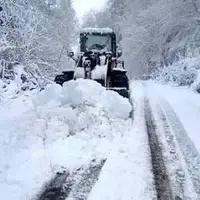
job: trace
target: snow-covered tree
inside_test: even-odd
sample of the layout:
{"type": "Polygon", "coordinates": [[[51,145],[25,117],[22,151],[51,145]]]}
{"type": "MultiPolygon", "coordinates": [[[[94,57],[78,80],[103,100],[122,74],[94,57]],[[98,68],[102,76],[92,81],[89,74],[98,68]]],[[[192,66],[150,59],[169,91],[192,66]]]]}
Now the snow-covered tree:
{"type": "Polygon", "coordinates": [[[170,64],[176,61],[181,56],[186,56],[187,52],[195,49],[196,49],[195,45],[198,46],[199,41],[192,42],[192,38],[197,37],[199,32],[198,17],[198,13],[192,1],[184,1],[180,0],[172,1],[173,0],[164,1],[160,0],[152,4],[145,9],[140,10],[136,17],[135,22],[132,14],[127,15],[129,16],[125,26],[127,31],[123,31],[123,46],[127,56],[128,51],[130,56],[126,57],[129,61],[130,70],[133,74],[135,69],[137,70],[136,76],[138,72],[144,73],[148,73],[156,66],[161,66],[170,64]]]}
{"type": "Polygon", "coordinates": [[[0,60],[4,60],[8,63],[19,63],[27,67],[26,69],[30,74],[35,75],[33,68],[37,71],[38,76],[43,77],[46,79],[53,78],[55,71],[61,69],[59,68],[67,67],[68,61],[65,56],[67,50],[71,48],[75,31],[76,19],[71,0],[50,0],[46,1],[40,0],[0,0],[0,27],[1,25],[0,34],[0,60]]]}
{"type": "Polygon", "coordinates": [[[189,54],[199,53],[199,22],[200,12],[199,14],[200,3],[195,0],[166,0],[168,1],[160,0],[128,0],[124,1],[120,0],[109,0],[107,5],[109,6],[103,11],[110,14],[110,25],[116,32],[124,51],[124,58],[130,74],[132,76],[137,76],[150,73],[156,67],[171,64],[179,59],[179,57],[183,57],[189,54]]]}

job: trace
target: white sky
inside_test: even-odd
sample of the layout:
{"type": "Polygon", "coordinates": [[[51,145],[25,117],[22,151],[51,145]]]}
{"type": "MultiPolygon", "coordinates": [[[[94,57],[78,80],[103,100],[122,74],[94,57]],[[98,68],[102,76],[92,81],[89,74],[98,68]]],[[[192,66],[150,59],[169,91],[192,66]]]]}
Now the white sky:
{"type": "Polygon", "coordinates": [[[78,17],[81,18],[85,13],[91,9],[97,9],[97,10],[102,8],[104,5],[106,1],[107,0],[73,0],[73,5],[78,17]]]}

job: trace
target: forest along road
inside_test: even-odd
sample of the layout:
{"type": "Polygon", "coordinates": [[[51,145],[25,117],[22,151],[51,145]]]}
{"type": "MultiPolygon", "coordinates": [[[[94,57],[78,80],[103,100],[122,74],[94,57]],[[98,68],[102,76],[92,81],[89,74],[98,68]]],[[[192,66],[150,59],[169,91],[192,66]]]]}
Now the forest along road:
{"type": "MultiPolygon", "coordinates": [[[[141,83],[140,87],[142,87],[144,91],[144,116],[149,143],[153,174],[156,193],[159,200],[189,200],[200,199],[200,155],[191,138],[189,133],[185,130],[184,124],[181,121],[173,108],[165,97],[167,91],[156,89],[156,84],[151,84],[145,83],[141,83]]],[[[188,106],[183,102],[183,108],[188,106]]],[[[171,96],[171,98],[175,98],[178,96],[171,96]]],[[[181,97],[177,98],[179,102],[181,97]]]]}

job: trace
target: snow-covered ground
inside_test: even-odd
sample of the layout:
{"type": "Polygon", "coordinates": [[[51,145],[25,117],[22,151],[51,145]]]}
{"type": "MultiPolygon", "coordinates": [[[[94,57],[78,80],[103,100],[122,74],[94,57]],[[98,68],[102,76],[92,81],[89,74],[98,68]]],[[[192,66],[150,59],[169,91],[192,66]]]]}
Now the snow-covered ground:
{"type": "Polygon", "coordinates": [[[148,135],[150,130],[156,132],[160,147],[166,173],[170,182],[172,197],[199,200],[200,176],[199,158],[200,146],[200,138],[198,124],[200,120],[200,95],[186,88],[175,87],[158,84],[154,82],[132,82],[131,91],[134,110],[133,121],[129,118],[132,107],[128,100],[111,91],[107,91],[96,82],[87,80],[79,80],[65,83],[63,88],[58,85],[50,85],[41,92],[26,92],[2,100],[0,107],[0,148],[1,152],[0,161],[0,186],[1,190],[0,199],[13,200],[23,200],[34,199],[45,183],[49,181],[56,172],[66,170],[70,172],[76,169],[89,164],[93,160],[99,160],[106,159],[98,180],[93,186],[88,198],[90,200],[132,200],[154,200],[158,194],[158,184],[155,173],[155,167],[152,163],[153,156],[151,142],[148,135]],[[148,120],[153,124],[149,127],[148,120]],[[151,119],[147,119],[150,115],[151,119]]]}

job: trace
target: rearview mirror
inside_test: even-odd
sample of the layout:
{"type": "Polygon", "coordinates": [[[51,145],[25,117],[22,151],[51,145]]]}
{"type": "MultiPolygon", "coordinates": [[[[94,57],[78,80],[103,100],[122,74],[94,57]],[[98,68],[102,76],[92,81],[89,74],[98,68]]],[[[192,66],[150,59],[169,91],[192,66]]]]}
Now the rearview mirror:
{"type": "Polygon", "coordinates": [[[117,52],[117,57],[121,57],[122,56],[122,52],[123,51],[119,50],[117,52]]]}
{"type": "Polygon", "coordinates": [[[68,52],[68,54],[66,54],[70,57],[73,57],[74,56],[74,52],[68,52]]]}

